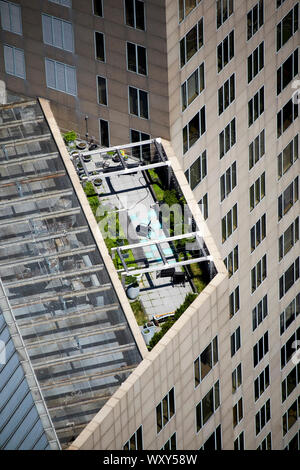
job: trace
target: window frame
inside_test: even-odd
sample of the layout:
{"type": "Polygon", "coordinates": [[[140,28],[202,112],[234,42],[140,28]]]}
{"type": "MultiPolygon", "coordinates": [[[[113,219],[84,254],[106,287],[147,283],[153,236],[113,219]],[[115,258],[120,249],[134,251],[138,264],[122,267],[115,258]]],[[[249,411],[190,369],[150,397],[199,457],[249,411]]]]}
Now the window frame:
{"type": "Polygon", "coordinates": [[[146,120],[150,120],[150,109],[149,92],[131,85],[128,85],[128,114],[135,117],[146,120]],[[131,101],[130,100],[130,89],[134,89],[137,90],[137,100],[138,114],[135,114],[131,113],[130,106],[131,101]],[[145,93],[147,98],[147,117],[142,116],[140,110],[141,112],[140,99],[140,92],[145,93]]]}
{"type": "Polygon", "coordinates": [[[21,49],[11,45],[5,44],[3,44],[3,51],[4,57],[3,55],[4,68],[4,72],[9,75],[18,78],[25,80],[26,80],[26,67],[25,54],[24,50],[21,49]],[[16,73],[16,65],[15,52],[17,51],[22,53],[23,61],[23,65],[24,75],[20,75],[16,73]],[[12,73],[7,70],[6,55],[5,51],[6,49],[10,49],[12,50],[12,54],[13,64],[14,73],[12,73]]]}
{"type": "Polygon", "coordinates": [[[146,14],[146,2],[143,0],[132,0],[133,5],[134,19],[134,26],[129,25],[126,21],[126,0],[124,0],[124,4],[123,2],[124,8],[124,22],[125,26],[135,30],[145,32],[147,31],[146,14]],[[137,1],[143,4],[144,5],[143,9],[144,17],[144,29],[139,29],[141,28],[136,27],[136,3],[137,1]]]}
{"type": "Polygon", "coordinates": [[[105,35],[104,33],[100,31],[95,31],[94,29],[94,44],[95,56],[95,60],[102,63],[106,63],[106,48],[105,35]],[[103,44],[104,60],[99,59],[97,56],[97,45],[96,34],[101,34],[103,38],[103,44]]]}
{"type": "Polygon", "coordinates": [[[77,70],[75,66],[72,66],[59,61],[53,60],[55,59],[50,59],[47,57],[44,58],[45,68],[46,84],[47,88],[63,93],[65,93],[71,96],[76,97],[78,96],[77,75],[77,70]],[[66,75],[66,71],[69,67],[69,69],[73,69],[75,72],[75,74],[76,94],[71,93],[67,91],[58,89],[53,87],[48,84],[47,70],[46,63],[47,61],[55,64],[55,80],[56,84],[57,82],[57,69],[56,71],[57,66],[56,64],[63,65],[64,69],[65,81],[67,85],[66,75]]]}
{"type": "Polygon", "coordinates": [[[246,37],[247,42],[251,40],[257,33],[260,29],[260,28],[264,26],[265,20],[265,13],[264,8],[265,10],[264,0],[260,0],[247,12],[246,19],[246,26],[247,24],[246,31],[246,37]],[[257,16],[258,26],[257,30],[253,33],[253,26],[252,27],[252,32],[250,36],[249,35],[249,30],[248,17],[251,12],[252,16],[251,21],[253,25],[253,21],[253,14],[256,7],[257,7],[257,11],[258,15],[257,16]],[[259,18],[261,11],[260,4],[262,4],[262,23],[260,26],[260,18],[259,18]]]}
{"type": "Polygon", "coordinates": [[[95,13],[95,3],[97,0],[92,0],[92,9],[93,15],[100,18],[104,18],[104,9],[103,0],[99,0],[97,1],[100,1],[101,5],[102,15],[99,15],[95,13]]]}
{"type": "Polygon", "coordinates": [[[110,144],[110,122],[109,121],[102,118],[98,118],[99,124],[99,139],[100,145],[101,145],[105,148],[109,148],[110,144]],[[108,143],[109,145],[106,147],[102,142],[101,125],[101,121],[107,123],[108,137],[108,143]]]}
{"type": "Polygon", "coordinates": [[[193,27],[189,29],[189,30],[179,41],[179,70],[182,70],[203,47],[205,42],[204,19],[204,17],[201,17],[194,25],[193,27]],[[187,37],[192,31],[196,26],[196,50],[188,59],[187,56],[187,37]],[[182,54],[184,48],[184,64],[182,61],[182,54]],[[202,37],[202,43],[199,48],[200,41],[201,35],[202,37]],[[202,30],[201,32],[200,30],[200,26],[202,30]],[[181,45],[184,44],[184,46],[181,45]]]}
{"type": "Polygon", "coordinates": [[[126,41],[126,63],[127,71],[144,77],[148,76],[148,64],[147,49],[146,47],[136,43],[134,43],[130,41],[126,41]],[[128,47],[129,43],[135,47],[135,63],[136,69],[135,71],[130,69],[129,68],[129,54],[128,47]],[[145,69],[146,73],[144,74],[139,72],[139,58],[138,49],[140,48],[144,49],[145,57],[145,69]]]}
{"type": "Polygon", "coordinates": [[[49,14],[43,13],[42,14],[42,23],[43,43],[46,45],[74,54],[75,50],[75,45],[74,30],[72,22],[66,20],[49,14]],[[54,20],[59,21],[61,24],[62,38],[62,47],[58,46],[59,45],[54,44],[54,33],[53,26],[54,20]],[[63,24],[69,24],[67,25],[71,26],[72,32],[72,49],[66,49],[65,42],[64,28],[63,24]],[[43,20],[44,16],[51,19],[51,35],[53,40],[51,44],[51,42],[47,42],[45,37],[44,30],[44,24],[43,20]]]}
{"type": "Polygon", "coordinates": [[[218,44],[217,43],[216,52],[216,53],[217,74],[220,74],[224,69],[231,61],[235,56],[235,42],[234,27],[223,40],[218,44]],[[225,44],[227,40],[227,56],[228,60],[225,64],[224,59],[225,53],[224,55],[225,44]],[[222,65],[220,69],[219,60],[219,49],[221,46],[221,63],[222,65]],[[230,52],[231,46],[233,46],[233,50],[231,51],[230,52]]]}
{"type": "Polygon", "coordinates": [[[0,6],[1,26],[3,31],[7,31],[13,34],[16,34],[20,36],[23,36],[22,12],[22,8],[21,5],[10,1],[5,0],[1,0],[0,2],[0,6]],[[3,25],[3,18],[1,12],[1,8],[2,4],[7,4],[8,6],[9,19],[10,25],[10,29],[5,28],[3,25]],[[12,12],[11,11],[12,7],[16,8],[18,11],[18,15],[19,25],[18,23],[19,29],[17,30],[13,30],[12,12]]]}

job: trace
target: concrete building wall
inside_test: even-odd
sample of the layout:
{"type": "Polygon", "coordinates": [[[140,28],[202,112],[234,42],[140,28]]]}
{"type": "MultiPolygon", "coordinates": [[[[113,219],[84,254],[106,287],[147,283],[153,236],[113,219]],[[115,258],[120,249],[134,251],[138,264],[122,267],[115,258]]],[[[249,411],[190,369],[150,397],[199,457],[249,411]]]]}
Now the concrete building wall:
{"type": "Polygon", "coordinates": [[[27,96],[39,96],[50,100],[57,120],[61,128],[67,130],[74,129],[84,137],[86,130],[85,116],[88,115],[88,133],[99,141],[99,118],[110,122],[110,144],[114,145],[130,141],[130,128],[152,135],[169,138],[168,87],[165,28],[165,8],[163,0],[154,0],[146,3],[146,12],[147,30],[143,31],[129,27],[124,22],[124,8],[121,0],[112,0],[104,3],[104,17],[102,18],[93,14],[93,1],[72,0],[72,9],[44,0],[18,0],[14,3],[21,5],[23,34],[22,36],[1,29],[0,39],[2,43],[12,45],[25,51],[26,73],[26,80],[5,74],[3,48],[0,53],[0,78],[5,80],[11,89],[27,96]],[[72,22],[74,35],[74,54],[43,43],[42,13],[72,22]],[[76,97],[48,88],[46,84],[44,57],[76,67],[78,93],[76,97]],[[126,58],[126,41],[141,45],[147,48],[148,75],[146,76],[127,71],[126,58]],[[132,86],[149,92],[149,119],[139,118],[128,114],[128,86],[132,86]],[[96,75],[107,77],[108,89],[108,106],[98,105],[96,75]],[[101,62],[95,59],[94,31],[102,32],[105,37],[105,48],[106,62],[101,62]]]}

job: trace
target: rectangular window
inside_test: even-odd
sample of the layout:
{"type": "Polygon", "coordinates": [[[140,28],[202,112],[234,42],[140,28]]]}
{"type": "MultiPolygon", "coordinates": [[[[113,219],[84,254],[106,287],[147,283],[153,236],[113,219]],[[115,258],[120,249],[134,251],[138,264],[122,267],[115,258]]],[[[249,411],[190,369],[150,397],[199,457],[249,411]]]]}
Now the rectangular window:
{"type": "Polygon", "coordinates": [[[224,259],[224,263],[229,274],[229,278],[238,270],[239,266],[239,258],[238,245],[237,245],[232,252],[230,252],[228,256],[224,259]]]}
{"type": "Polygon", "coordinates": [[[250,212],[256,207],[265,196],[266,192],[265,183],[265,171],[255,182],[250,188],[249,192],[250,200],[250,212]]]}
{"type": "Polygon", "coordinates": [[[125,444],[124,443],[123,449],[128,451],[131,450],[143,450],[143,445],[142,430],[142,426],[140,426],[137,430],[125,444]]]}
{"type": "Polygon", "coordinates": [[[180,23],[188,16],[191,11],[193,11],[201,0],[179,0],[179,23],[180,23]]]}
{"type": "Polygon", "coordinates": [[[251,229],[250,232],[250,240],[251,252],[253,252],[260,243],[265,239],[266,235],[266,214],[264,214],[256,223],[251,229]]]}
{"type": "Polygon", "coordinates": [[[75,96],[77,96],[77,87],[76,72],[76,68],[53,60],[45,58],[46,79],[47,83],[47,87],[75,96]]]}
{"type": "Polygon", "coordinates": [[[300,429],[289,442],[287,446],[286,446],[284,450],[290,450],[294,451],[296,450],[300,450],[300,429]]]}
{"type": "Polygon", "coordinates": [[[234,30],[230,32],[230,33],[217,47],[217,54],[218,72],[220,72],[229,62],[234,56],[234,30]]]}
{"type": "Polygon", "coordinates": [[[267,258],[265,254],[262,258],[251,271],[251,293],[254,293],[256,289],[260,286],[267,276],[267,258]]]}
{"type": "Polygon", "coordinates": [[[240,307],[240,301],[239,290],[239,286],[237,286],[237,288],[230,294],[229,299],[229,313],[231,319],[239,309],[240,307]]]}
{"type": "Polygon", "coordinates": [[[300,416],[300,399],[299,396],[284,414],[282,418],[283,430],[283,436],[292,428],[299,418],[300,416]]]}
{"type": "Polygon", "coordinates": [[[20,5],[15,4],[7,1],[1,0],[0,3],[1,23],[2,29],[22,36],[22,24],[21,9],[20,5]]]}
{"type": "Polygon", "coordinates": [[[270,385],[270,381],[269,366],[267,366],[259,375],[255,380],[254,383],[254,392],[255,400],[256,402],[268,387],[270,385]]]}
{"type": "Polygon", "coordinates": [[[195,386],[196,388],[205,377],[212,369],[218,361],[218,341],[216,336],[212,342],[208,345],[200,355],[194,362],[194,370],[195,386]]]}
{"type": "Polygon", "coordinates": [[[109,125],[108,121],[101,119],[99,119],[100,140],[100,142],[101,147],[108,147],[110,146],[109,129],[109,125]]]}
{"type": "Polygon", "coordinates": [[[72,1],[70,0],[48,0],[51,1],[53,3],[54,3],[58,4],[62,6],[69,7],[71,8],[72,6],[72,1]]]}
{"type": "Polygon", "coordinates": [[[277,136],[278,138],[285,132],[298,116],[298,104],[294,104],[292,99],[290,99],[286,104],[277,114],[277,136]]]}
{"type": "Polygon", "coordinates": [[[297,217],[294,222],[290,225],[279,239],[279,260],[280,262],[283,258],[290,250],[299,240],[299,217],[297,217]]]}
{"type": "Polygon", "coordinates": [[[4,56],[5,72],[8,74],[24,79],[26,79],[25,60],[24,51],[16,48],[12,46],[4,45],[4,56]]]}
{"type": "Polygon", "coordinates": [[[242,383],[242,367],[240,363],[232,373],[232,394],[234,394],[241,385],[242,383]]]}
{"type": "Polygon", "coordinates": [[[264,42],[263,42],[259,44],[259,45],[248,58],[248,83],[250,83],[257,74],[263,69],[264,65],[264,42]]]}
{"type": "Polygon", "coordinates": [[[205,133],[206,129],[205,106],[203,106],[199,112],[195,115],[183,129],[183,153],[186,153],[197,141],[201,136],[205,133]]]}
{"type": "Polygon", "coordinates": [[[93,14],[97,16],[103,17],[103,5],[102,0],[93,0],[93,14]]]}
{"type": "Polygon", "coordinates": [[[184,112],[187,108],[197,97],[203,91],[205,87],[204,64],[203,62],[190,76],[181,86],[182,110],[184,112]]]}
{"type": "Polygon", "coordinates": [[[299,196],[299,190],[298,177],[295,178],[295,179],[279,197],[278,200],[278,220],[281,220],[284,216],[298,200],[299,196]]]}
{"type": "Polygon", "coordinates": [[[252,327],[253,331],[261,324],[268,314],[268,306],[267,295],[265,295],[263,299],[258,303],[252,311],[252,327]]]}
{"type": "Polygon", "coordinates": [[[253,362],[255,368],[258,364],[268,352],[269,351],[268,332],[266,332],[254,346],[253,349],[253,362]]]}
{"type": "Polygon", "coordinates": [[[190,185],[192,190],[194,190],[200,182],[204,179],[207,174],[207,160],[206,151],[204,151],[195,161],[185,173],[187,179],[190,185]]]}
{"type": "Polygon", "coordinates": [[[220,159],[235,145],[236,141],[236,122],[235,117],[219,135],[219,155],[220,159]]]}
{"type": "Polygon", "coordinates": [[[127,70],[143,75],[147,75],[147,63],[146,48],[130,42],[127,42],[127,70]]]}
{"type": "Polygon", "coordinates": [[[300,312],[300,292],[285,309],[281,314],[280,317],[280,335],[282,335],[286,330],[293,322],[296,319],[300,312]]]}
{"type": "Polygon", "coordinates": [[[234,429],[243,418],[243,400],[241,397],[240,400],[234,405],[233,410],[233,427],[234,429]]]}
{"type": "Polygon", "coordinates": [[[145,31],[146,27],[145,12],[145,8],[144,1],[136,0],[125,0],[125,21],[126,25],[139,30],[145,31]]]}
{"type": "Polygon", "coordinates": [[[222,218],[222,224],[221,222],[222,228],[222,243],[224,243],[232,234],[236,229],[238,225],[237,204],[235,204],[235,206],[227,213],[225,217],[222,218]]]}
{"type": "Polygon", "coordinates": [[[226,171],[221,177],[220,180],[220,190],[221,202],[229,195],[236,186],[237,184],[237,177],[236,162],[234,162],[226,171]]]}
{"type": "Polygon", "coordinates": [[[264,110],[264,87],[263,85],[260,89],[248,103],[248,125],[249,127],[263,114],[264,110]]]}
{"type": "Polygon", "coordinates": [[[95,32],[95,47],[96,59],[100,61],[105,62],[105,47],[104,34],[100,32],[95,32]]]}
{"type": "Polygon", "coordinates": [[[244,433],[243,430],[234,442],[234,450],[236,451],[240,450],[244,450],[245,449],[244,438],[244,433]]]}
{"type": "Polygon", "coordinates": [[[270,421],[271,417],[271,412],[270,399],[268,399],[265,404],[264,404],[256,415],[255,418],[256,435],[258,435],[268,422],[270,421]]]}
{"type": "Polygon", "coordinates": [[[298,49],[296,49],[285,61],[279,68],[277,71],[277,95],[279,95],[293,79],[298,73],[298,49]]]}
{"type": "Polygon", "coordinates": [[[253,167],[265,154],[265,130],[262,130],[260,133],[249,146],[249,170],[253,168],[253,167]]]}
{"type": "Polygon", "coordinates": [[[200,450],[210,451],[215,450],[222,450],[221,437],[221,426],[220,424],[217,428],[205,442],[201,448],[200,450]]]}
{"type": "Polygon", "coordinates": [[[156,413],[157,431],[157,435],[161,430],[169,421],[175,413],[175,395],[174,388],[172,388],[159,404],[156,407],[156,413]]]}
{"type": "Polygon", "coordinates": [[[300,363],[298,363],[291,371],[283,381],[282,384],[282,403],[285,403],[284,402],[288,397],[295,389],[299,384],[300,382],[300,363]]]}
{"type": "Polygon", "coordinates": [[[107,106],[108,101],[107,100],[107,82],[106,78],[99,76],[97,76],[97,81],[98,99],[98,103],[103,105],[107,106]]]}
{"type": "Polygon", "coordinates": [[[199,206],[204,219],[205,220],[207,220],[209,214],[208,213],[208,193],[207,193],[199,200],[198,204],[199,206]]]}
{"type": "Polygon", "coordinates": [[[180,62],[181,68],[191,59],[204,44],[204,35],[203,18],[201,18],[199,22],[181,39],[180,44],[180,62]]]}
{"type": "Polygon", "coordinates": [[[238,327],[235,332],[231,335],[231,357],[233,357],[240,348],[241,346],[241,338],[240,327],[238,327]]]}
{"type": "Polygon", "coordinates": [[[146,119],[149,119],[149,112],[148,93],[142,90],[129,86],[129,113],[136,116],[146,119]]]}
{"type": "Polygon", "coordinates": [[[234,1],[232,0],[217,0],[216,4],[217,18],[217,30],[234,12],[234,1]]]}
{"type": "Polygon", "coordinates": [[[43,39],[44,43],[70,52],[74,52],[74,47],[73,28],[72,23],[55,17],[44,14],[42,15],[43,39]]]}
{"type": "Polygon", "coordinates": [[[264,4],[263,0],[261,0],[248,12],[247,17],[247,40],[251,39],[252,36],[263,26],[264,22],[264,4]]]}
{"type": "Polygon", "coordinates": [[[298,29],[298,24],[299,4],[297,3],[281,21],[277,26],[277,51],[279,51],[281,47],[283,47],[286,42],[293,36],[298,29]]]}
{"type": "Polygon", "coordinates": [[[219,381],[217,381],[212,388],[204,397],[198,404],[196,407],[196,425],[197,433],[202,428],[218,408],[220,404],[220,398],[219,381]]]}
{"type": "Polygon", "coordinates": [[[259,446],[258,446],[257,450],[272,450],[271,439],[271,431],[263,440],[259,446]]]}
{"type": "Polygon", "coordinates": [[[161,450],[175,450],[177,449],[176,444],[176,431],[164,445],[161,450]]]}
{"type": "Polygon", "coordinates": [[[281,369],[283,369],[290,360],[293,355],[295,352],[295,346],[300,339],[300,326],[290,337],[286,343],[282,346],[281,351],[281,369]]]}
{"type": "Polygon", "coordinates": [[[279,299],[281,299],[294,284],[299,278],[299,262],[300,258],[298,257],[279,279],[279,299]]]}
{"type": "Polygon", "coordinates": [[[278,179],[280,179],[289,169],[295,162],[298,158],[299,154],[298,135],[298,133],[294,138],[284,149],[278,156],[278,179]]]}
{"type": "MultiPolygon", "coordinates": [[[[147,159],[150,159],[150,144],[144,144],[144,145],[132,147],[132,155],[134,158],[138,158],[141,162],[143,158],[147,159]]],[[[144,141],[150,140],[150,135],[147,134],[133,129],[131,129],[130,132],[130,139],[131,143],[139,142],[144,141]]]]}
{"type": "Polygon", "coordinates": [[[234,101],[235,97],[235,74],[232,74],[230,78],[225,82],[223,86],[219,88],[218,93],[218,105],[219,115],[221,115],[225,109],[227,109],[232,102],[234,101]]]}

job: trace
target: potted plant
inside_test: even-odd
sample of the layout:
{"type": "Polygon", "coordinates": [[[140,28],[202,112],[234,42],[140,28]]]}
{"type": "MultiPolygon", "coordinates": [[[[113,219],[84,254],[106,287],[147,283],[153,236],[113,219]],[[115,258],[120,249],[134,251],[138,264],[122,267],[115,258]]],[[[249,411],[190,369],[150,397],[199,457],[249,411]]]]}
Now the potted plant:
{"type": "Polygon", "coordinates": [[[79,142],[78,143],[77,141],[76,146],[79,150],[83,150],[87,147],[87,143],[83,141],[79,142]]]}
{"type": "Polygon", "coordinates": [[[126,292],[127,296],[130,300],[133,300],[137,298],[140,292],[140,289],[139,284],[136,277],[134,276],[130,276],[132,281],[129,285],[126,292]]]}
{"type": "Polygon", "coordinates": [[[84,162],[90,162],[92,158],[91,155],[84,155],[83,158],[84,162]]]}
{"type": "Polygon", "coordinates": [[[100,178],[95,178],[93,182],[95,186],[101,186],[102,182],[102,179],[100,178]]]}

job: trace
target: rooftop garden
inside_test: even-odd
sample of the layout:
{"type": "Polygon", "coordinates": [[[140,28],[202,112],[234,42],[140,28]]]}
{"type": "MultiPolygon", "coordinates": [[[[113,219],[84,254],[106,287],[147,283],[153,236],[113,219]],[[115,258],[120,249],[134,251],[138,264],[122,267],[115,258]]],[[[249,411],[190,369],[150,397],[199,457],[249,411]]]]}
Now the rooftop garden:
{"type": "MultiPolygon", "coordinates": [[[[127,267],[137,270],[142,269],[141,259],[135,259],[133,250],[124,248],[129,244],[121,224],[117,207],[114,207],[115,202],[106,205],[107,189],[103,175],[99,175],[93,182],[82,179],[82,185],[97,223],[103,222],[101,229],[104,228],[106,236],[103,237],[116,269],[122,282],[138,325],[147,329],[147,325],[153,320],[157,328],[151,340],[146,344],[150,351],[161,338],[173,325],[210,281],[208,269],[208,263],[191,263],[187,265],[176,265],[176,272],[185,273],[185,278],[191,291],[187,295],[181,294],[182,302],[168,317],[164,323],[158,324],[151,316],[144,307],[139,289],[144,287],[142,275],[135,275],[124,274],[124,258],[127,267]],[[137,289],[138,293],[132,297],[128,295],[129,288],[137,289]],[[123,263],[116,249],[122,247],[123,263]],[[106,192],[100,192],[104,185],[106,192]]],[[[186,202],[181,190],[173,179],[170,185],[169,176],[165,167],[145,170],[143,174],[153,199],[160,209],[164,205],[168,206],[173,209],[167,212],[159,211],[159,222],[166,237],[172,237],[179,233],[185,234],[190,232],[191,228],[184,225],[185,221],[182,215],[186,202]]],[[[192,237],[174,239],[167,242],[169,246],[170,259],[178,262],[186,261],[203,256],[200,247],[192,250],[187,248],[186,243],[193,243],[192,237]]],[[[73,161],[80,178],[85,171],[78,156],[73,161]]],[[[89,155],[83,155],[83,162],[90,162],[89,155]]],[[[149,267],[149,261],[145,256],[144,265],[149,267]]],[[[110,158],[113,159],[117,155],[115,152],[111,152],[110,158]]],[[[68,139],[74,138],[74,134],[64,139],[67,144],[68,139]]]]}

